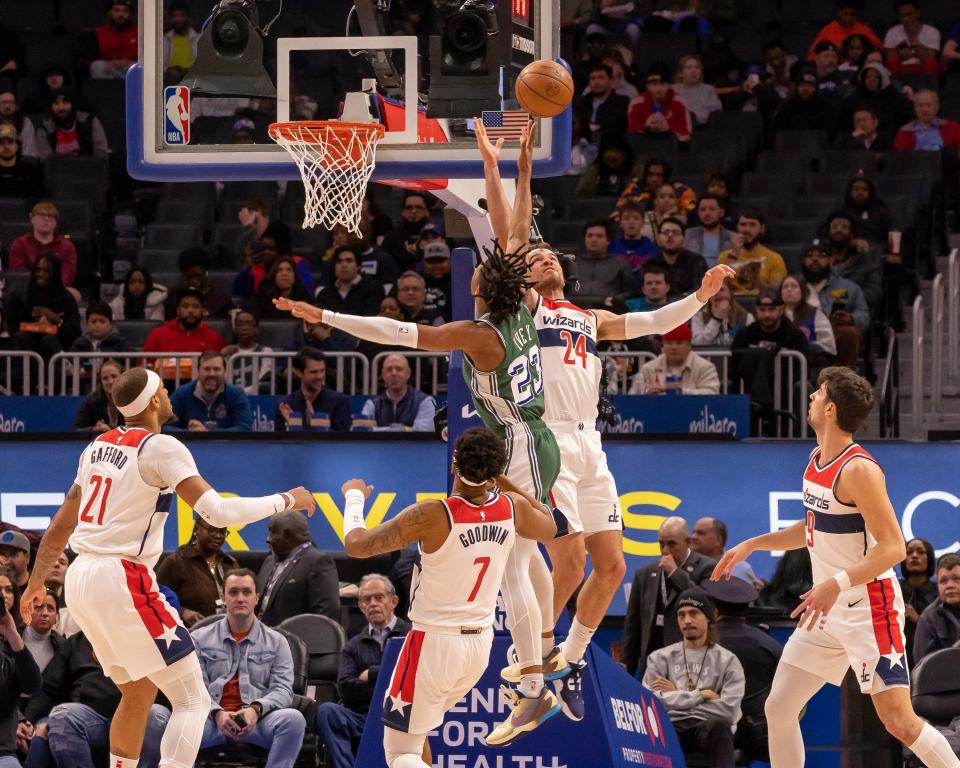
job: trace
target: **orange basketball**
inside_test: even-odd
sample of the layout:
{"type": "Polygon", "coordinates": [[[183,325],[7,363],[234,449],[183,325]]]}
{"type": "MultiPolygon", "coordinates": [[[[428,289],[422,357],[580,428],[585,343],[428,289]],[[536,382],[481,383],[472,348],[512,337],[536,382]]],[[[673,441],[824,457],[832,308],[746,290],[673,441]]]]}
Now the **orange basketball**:
{"type": "Polygon", "coordinates": [[[515,83],[515,96],[521,107],[534,116],[545,118],[553,117],[560,114],[570,103],[574,94],[573,81],[568,71],[561,64],[551,61],[539,60],[531,63],[522,70],[515,83]]]}

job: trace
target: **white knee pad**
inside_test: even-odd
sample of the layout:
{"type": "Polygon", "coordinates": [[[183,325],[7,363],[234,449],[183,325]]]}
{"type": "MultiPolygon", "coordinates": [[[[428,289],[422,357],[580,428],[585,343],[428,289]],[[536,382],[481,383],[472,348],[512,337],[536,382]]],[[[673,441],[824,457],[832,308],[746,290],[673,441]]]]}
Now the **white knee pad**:
{"type": "Polygon", "coordinates": [[[160,747],[161,756],[159,768],[191,768],[195,762],[201,741],[205,722],[210,710],[211,700],[206,688],[197,655],[193,653],[150,677],[171,703],[173,710],[165,728],[160,747]]]}
{"type": "Polygon", "coordinates": [[[431,768],[422,759],[424,745],[426,738],[426,734],[414,734],[406,733],[384,726],[384,749],[386,762],[389,768],[431,768]]]}

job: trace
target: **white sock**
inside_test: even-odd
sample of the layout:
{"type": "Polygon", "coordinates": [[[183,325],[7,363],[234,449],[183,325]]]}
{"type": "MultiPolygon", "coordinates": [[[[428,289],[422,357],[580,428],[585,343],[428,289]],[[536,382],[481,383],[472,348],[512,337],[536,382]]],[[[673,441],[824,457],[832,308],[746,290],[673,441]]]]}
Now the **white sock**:
{"type": "Polygon", "coordinates": [[[109,768],[136,768],[140,758],[130,758],[118,756],[110,752],[109,761],[109,768]]]}
{"type": "Polygon", "coordinates": [[[915,742],[907,747],[929,768],[957,768],[960,764],[960,760],[953,751],[945,737],[931,725],[925,722],[921,731],[915,742]]]}
{"type": "Polygon", "coordinates": [[[537,698],[541,693],[544,686],[544,681],[542,673],[534,673],[530,674],[522,674],[518,689],[526,698],[537,698]]]}
{"type": "Polygon", "coordinates": [[[575,663],[581,661],[596,629],[588,627],[583,624],[575,617],[572,622],[569,633],[561,648],[565,658],[568,662],[575,663]]]}
{"type": "Polygon", "coordinates": [[[555,641],[553,633],[548,636],[541,636],[541,653],[543,658],[547,658],[553,650],[555,641]]]}

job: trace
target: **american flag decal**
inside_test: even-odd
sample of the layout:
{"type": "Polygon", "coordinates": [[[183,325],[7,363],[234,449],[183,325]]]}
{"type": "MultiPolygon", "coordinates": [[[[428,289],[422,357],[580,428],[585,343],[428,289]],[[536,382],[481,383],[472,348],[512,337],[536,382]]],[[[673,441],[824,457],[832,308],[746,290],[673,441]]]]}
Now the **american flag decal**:
{"type": "Polygon", "coordinates": [[[506,140],[518,140],[522,139],[522,133],[530,118],[529,114],[522,110],[510,110],[508,111],[483,111],[481,116],[488,135],[491,140],[502,138],[506,140]]]}

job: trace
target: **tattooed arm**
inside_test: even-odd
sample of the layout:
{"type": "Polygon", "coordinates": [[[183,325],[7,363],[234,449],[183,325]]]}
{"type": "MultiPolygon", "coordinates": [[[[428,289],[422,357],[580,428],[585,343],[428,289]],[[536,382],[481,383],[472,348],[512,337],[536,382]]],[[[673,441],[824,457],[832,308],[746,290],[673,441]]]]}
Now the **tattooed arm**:
{"type": "MultiPolygon", "coordinates": [[[[365,558],[402,549],[417,541],[422,541],[425,551],[435,551],[445,538],[449,530],[446,520],[446,513],[443,504],[435,500],[420,501],[402,510],[397,516],[386,522],[371,529],[356,527],[346,532],[344,539],[345,550],[350,557],[365,558]]],[[[363,491],[368,498],[372,488],[359,480],[351,480],[343,485],[344,494],[352,488],[363,491]]]]}
{"type": "Polygon", "coordinates": [[[81,492],[80,487],[73,483],[68,491],[64,501],[44,534],[36,556],[33,570],[21,602],[21,616],[26,624],[30,623],[34,607],[40,603],[45,593],[45,580],[55,562],[63,552],[72,533],[77,525],[81,492]]]}

